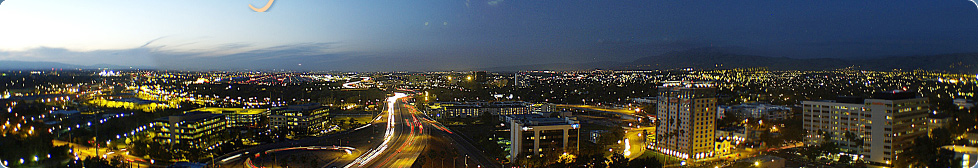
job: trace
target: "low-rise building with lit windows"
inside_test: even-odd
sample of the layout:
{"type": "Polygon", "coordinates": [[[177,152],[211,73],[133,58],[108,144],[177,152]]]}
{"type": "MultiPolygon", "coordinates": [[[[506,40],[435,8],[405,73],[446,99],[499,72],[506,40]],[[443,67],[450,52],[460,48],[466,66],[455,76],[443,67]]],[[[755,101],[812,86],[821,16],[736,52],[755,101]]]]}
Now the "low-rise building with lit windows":
{"type": "Polygon", "coordinates": [[[260,128],[264,128],[268,123],[262,123],[261,120],[271,114],[268,109],[254,109],[230,108],[204,107],[189,111],[192,112],[207,112],[215,114],[220,114],[224,115],[227,122],[227,127],[239,127],[260,128]]]}
{"type": "Polygon", "coordinates": [[[178,145],[185,145],[196,148],[209,148],[222,143],[220,136],[224,133],[227,123],[223,115],[206,112],[189,112],[184,114],[158,118],[152,124],[155,133],[154,140],[165,144],[178,145]]]}
{"type": "Polygon", "coordinates": [[[512,115],[507,116],[510,127],[510,138],[511,142],[510,149],[510,158],[512,159],[518,156],[543,156],[549,154],[562,154],[566,152],[570,152],[577,151],[579,140],[579,122],[573,117],[569,117],[551,118],[540,115],[512,115]]]}
{"type": "Polygon", "coordinates": [[[549,106],[543,107],[547,105],[538,104],[534,104],[526,102],[514,101],[503,101],[501,102],[439,102],[431,103],[428,107],[431,114],[438,118],[474,117],[488,114],[491,115],[504,115],[527,114],[549,108],[549,106]]]}
{"type": "Polygon", "coordinates": [[[322,134],[327,130],[328,112],[328,108],[316,103],[307,103],[309,104],[294,105],[283,108],[277,108],[271,109],[271,114],[269,117],[269,129],[287,132],[286,133],[291,137],[314,136],[322,134]]]}

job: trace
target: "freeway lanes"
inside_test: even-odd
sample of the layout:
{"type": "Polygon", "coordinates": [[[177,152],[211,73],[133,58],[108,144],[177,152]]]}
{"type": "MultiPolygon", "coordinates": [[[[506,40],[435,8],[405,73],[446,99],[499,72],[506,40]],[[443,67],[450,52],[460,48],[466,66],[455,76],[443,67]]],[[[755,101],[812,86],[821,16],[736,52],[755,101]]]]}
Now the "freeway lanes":
{"type": "MultiPolygon", "coordinates": [[[[320,137],[310,138],[266,144],[229,153],[219,157],[215,160],[226,160],[218,163],[222,167],[240,167],[249,168],[256,165],[260,166],[273,167],[280,164],[274,163],[262,163],[265,162],[279,162],[275,158],[262,160],[254,155],[268,150],[294,147],[309,146],[329,146],[333,145],[342,146],[350,146],[359,150],[349,155],[334,155],[326,154],[329,156],[319,159],[330,161],[323,167],[344,167],[358,160],[375,150],[366,151],[364,150],[375,148],[382,144],[381,140],[394,131],[387,121],[392,120],[391,117],[400,117],[394,113],[390,113],[395,101],[406,96],[403,93],[388,99],[389,103],[388,111],[381,114],[368,125],[352,130],[320,137]],[[349,141],[349,143],[339,143],[344,141],[349,141]]],[[[289,154],[289,151],[283,154],[289,154]]],[[[390,143],[385,141],[384,143],[390,143]]]]}
{"type": "Polygon", "coordinates": [[[369,125],[356,130],[320,137],[264,145],[234,152],[217,158],[217,160],[227,159],[227,163],[219,162],[222,167],[250,167],[254,166],[275,167],[279,164],[266,162],[278,162],[273,159],[260,160],[252,155],[272,149],[302,146],[317,146],[337,145],[331,143],[338,139],[346,139],[353,142],[344,145],[360,149],[348,156],[336,156],[330,155],[320,159],[330,161],[323,167],[411,167],[427,147],[430,139],[437,138],[452,142],[452,146],[446,147],[458,150],[469,157],[460,158],[459,164],[469,163],[469,167],[502,167],[497,163],[487,158],[483,152],[440,124],[430,119],[407,103],[408,95],[401,93],[397,93],[392,97],[388,98],[388,109],[372,121],[369,125]],[[243,155],[246,151],[250,155],[243,155]]]}
{"type": "Polygon", "coordinates": [[[646,141],[646,137],[648,133],[655,134],[655,127],[643,127],[639,126],[637,127],[627,127],[625,133],[623,142],[624,148],[622,152],[625,156],[631,160],[636,159],[641,156],[647,149],[647,147],[651,142],[646,141]]]}
{"type": "Polygon", "coordinates": [[[419,120],[418,113],[406,103],[406,99],[407,95],[399,93],[395,96],[388,99],[388,105],[387,120],[380,124],[387,124],[388,128],[384,138],[384,142],[379,146],[367,152],[352,163],[346,167],[410,167],[421,153],[426,146],[426,138],[430,132],[425,130],[425,124],[419,120]]]}

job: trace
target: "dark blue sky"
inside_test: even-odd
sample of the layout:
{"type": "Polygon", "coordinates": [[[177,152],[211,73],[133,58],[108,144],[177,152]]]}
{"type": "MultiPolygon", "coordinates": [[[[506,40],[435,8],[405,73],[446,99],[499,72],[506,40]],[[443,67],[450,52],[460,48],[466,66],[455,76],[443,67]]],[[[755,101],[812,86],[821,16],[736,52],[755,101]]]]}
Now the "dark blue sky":
{"type": "Polygon", "coordinates": [[[786,0],[730,1],[673,1],[651,0],[597,1],[530,1],[508,0],[426,1],[336,0],[296,1],[276,1],[271,9],[264,13],[253,12],[246,5],[262,6],[266,0],[85,1],[45,1],[11,0],[0,5],[0,17],[0,22],[8,23],[0,28],[0,60],[50,61],[85,65],[106,64],[149,66],[172,69],[247,69],[386,70],[444,70],[534,64],[606,61],[629,61],[666,52],[706,47],[721,47],[734,52],[781,57],[809,58],[824,57],[860,58],[880,56],[923,55],[970,52],[978,52],[978,7],[968,0],[894,1],[808,1],[786,0]]]}

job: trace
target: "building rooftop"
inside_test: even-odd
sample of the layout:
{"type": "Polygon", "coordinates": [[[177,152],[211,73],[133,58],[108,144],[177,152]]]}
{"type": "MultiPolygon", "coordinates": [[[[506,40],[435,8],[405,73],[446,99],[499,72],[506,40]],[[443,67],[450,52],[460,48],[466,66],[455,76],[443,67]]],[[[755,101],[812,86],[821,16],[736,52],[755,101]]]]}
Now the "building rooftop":
{"type": "Polygon", "coordinates": [[[525,126],[539,126],[560,125],[573,125],[579,122],[573,117],[561,117],[557,118],[545,117],[539,114],[517,114],[515,115],[506,115],[509,117],[515,122],[519,123],[525,126]]]}
{"type": "Polygon", "coordinates": [[[232,108],[228,108],[208,107],[203,107],[205,108],[200,108],[192,110],[190,111],[193,112],[209,112],[215,114],[228,114],[249,115],[259,114],[269,111],[266,109],[254,109],[232,108]]]}
{"type": "Polygon", "coordinates": [[[706,88],[716,86],[712,83],[714,82],[706,81],[664,81],[662,86],[659,87],[674,87],[693,88],[706,88]]]}
{"type": "Polygon", "coordinates": [[[840,103],[859,104],[863,104],[865,101],[865,99],[861,97],[855,96],[838,96],[835,101],[835,102],[840,103]]]}
{"type": "Polygon", "coordinates": [[[484,102],[478,101],[480,102],[435,102],[428,104],[434,108],[450,108],[454,109],[463,108],[496,108],[517,107],[529,107],[534,105],[531,103],[519,101],[508,101],[488,102],[484,102]]]}
{"type": "Polygon", "coordinates": [[[223,115],[219,114],[213,114],[209,112],[195,112],[191,111],[183,114],[178,115],[174,115],[166,117],[157,118],[156,120],[161,121],[166,121],[168,122],[172,120],[175,120],[175,122],[195,122],[207,119],[218,117],[223,117],[223,115]]]}
{"type": "Polygon", "coordinates": [[[879,92],[873,95],[873,99],[896,100],[907,99],[917,98],[918,93],[910,91],[894,90],[895,91],[885,92],[879,92]]]}

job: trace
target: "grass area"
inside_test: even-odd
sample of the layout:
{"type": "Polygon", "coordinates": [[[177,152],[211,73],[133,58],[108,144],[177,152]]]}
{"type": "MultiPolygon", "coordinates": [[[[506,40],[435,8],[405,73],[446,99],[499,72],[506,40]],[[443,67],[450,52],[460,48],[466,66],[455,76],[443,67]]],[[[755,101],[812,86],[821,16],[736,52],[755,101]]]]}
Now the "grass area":
{"type": "Polygon", "coordinates": [[[417,159],[412,167],[427,168],[452,167],[456,166],[449,166],[453,164],[452,159],[457,159],[459,156],[458,152],[453,148],[445,148],[453,145],[444,138],[436,138],[426,137],[428,141],[427,147],[423,150],[421,155],[417,159]]]}

